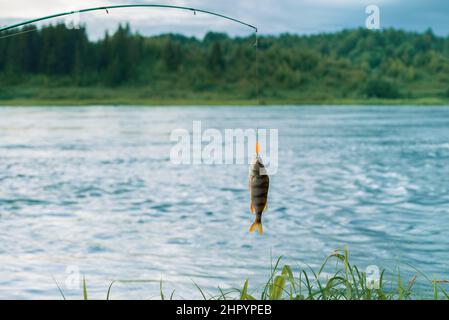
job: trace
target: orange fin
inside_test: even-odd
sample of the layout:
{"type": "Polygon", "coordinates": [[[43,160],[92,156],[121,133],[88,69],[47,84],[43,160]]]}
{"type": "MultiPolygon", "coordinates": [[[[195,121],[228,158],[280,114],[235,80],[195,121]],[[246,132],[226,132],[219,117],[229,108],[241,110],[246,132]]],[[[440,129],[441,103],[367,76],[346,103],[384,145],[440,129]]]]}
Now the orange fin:
{"type": "Polygon", "coordinates": [[[254,208],[252,200],[252,195],[251,182],[249,179],[248,188],[250,192],[250,212],[254,214],[254,208]]]}
{"type": "Polygon", "coordinates": [[[263,234],[263,230],[262,223],[257,221],[255,221],[251,226],[249,230],[250,234],[251,233],[255,230],[257,229],[258,233],[261,235],[263,234]]]}

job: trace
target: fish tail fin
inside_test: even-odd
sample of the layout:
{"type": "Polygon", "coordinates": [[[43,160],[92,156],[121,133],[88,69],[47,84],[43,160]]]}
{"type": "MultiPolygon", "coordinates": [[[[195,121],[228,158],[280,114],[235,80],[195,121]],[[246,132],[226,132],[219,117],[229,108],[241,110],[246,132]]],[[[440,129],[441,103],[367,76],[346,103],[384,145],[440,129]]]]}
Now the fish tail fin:
{"type": "Polygon", "coordinates": [[[251,226],[249,230],[250,234],[251,233],[255,230],[257,230],[260,235],[264,234],[263,233],[263,228],[261,220],[256,218],[256,219],[252,225],[251,226]]]}

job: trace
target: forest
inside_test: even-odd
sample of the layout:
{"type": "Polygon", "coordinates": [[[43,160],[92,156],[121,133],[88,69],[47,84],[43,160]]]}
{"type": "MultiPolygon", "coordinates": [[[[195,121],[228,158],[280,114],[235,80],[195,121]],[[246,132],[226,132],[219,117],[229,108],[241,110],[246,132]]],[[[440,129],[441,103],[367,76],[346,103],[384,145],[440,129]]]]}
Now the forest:
{"type": "Polygon", "coordinates": [[[94,41],[89,39],[86,28],[70,29],[61,23],[40,28],[29,26],[18,31],[22,34],[11,36],[19,30],[0,33],[0,104],[207,104],[304,104],[391,103],[444,104],[449,101],[449,37],[436,36],[431,30],[421,33],[390,29],[375,31],[360,28],[332,33],[308,35],[283,34],[275,36],[259,36],[257,60],[254,35],[243,37],[231,37],[223,33],[208,33],[201,39],[175,34],[144,36],[132,31],[130,25],[121,25],[114,32],[94,41]]]}

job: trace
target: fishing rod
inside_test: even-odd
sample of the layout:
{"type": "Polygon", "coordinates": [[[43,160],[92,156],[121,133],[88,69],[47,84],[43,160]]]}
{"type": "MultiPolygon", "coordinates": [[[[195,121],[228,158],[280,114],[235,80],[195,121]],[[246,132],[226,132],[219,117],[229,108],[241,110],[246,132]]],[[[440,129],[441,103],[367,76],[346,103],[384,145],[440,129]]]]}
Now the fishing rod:
{"type": "Polygon", "coordinates": [[[258,28],[250,24],[235,18],[231,17],[221,14],[210,11],[189,7],[169,5],[151,4],[130,4],[126,5],[115,5],[96,7],[89,8],[55,14],[34,19],[29,20],[22,22],[14,24],[8,26],[0,27],[0,32],[6,31],[37,22],[70,15],[89,12],[96,11],[102,11],[106,10],[108,12],[109,9],[132,8],[157,8],[176,9],[181,10],[190,11],[196,14],[197,12],[215,16],[232,21],[239,24],[246,26],[252,29],[257,33],[258,32],[258,28]]]}

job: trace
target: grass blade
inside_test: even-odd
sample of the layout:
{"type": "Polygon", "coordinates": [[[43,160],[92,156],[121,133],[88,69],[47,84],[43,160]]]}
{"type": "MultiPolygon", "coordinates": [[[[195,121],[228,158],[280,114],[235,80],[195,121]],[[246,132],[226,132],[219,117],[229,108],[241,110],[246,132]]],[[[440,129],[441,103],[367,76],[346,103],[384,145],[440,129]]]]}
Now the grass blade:
{"type": "Polygon", "coordinates": [[[84,300],[88,300],[87,287],[86,281],[84,275],[83,278],[83,298],[84,300]]]}
{"type": "Polygon", "coordinates": [[[52,278],[56,285],[64,301],[65,299],[66,301],[66,298],[61,288],[55,278],[52,276],[52,278]]]}
{"type": "Polygon", "coordinates": [[[196,283],[192,280],[193,283],[197,289],[198,289],[202,296],[204,300],[208,300],[203,291],[196,283]]]}

